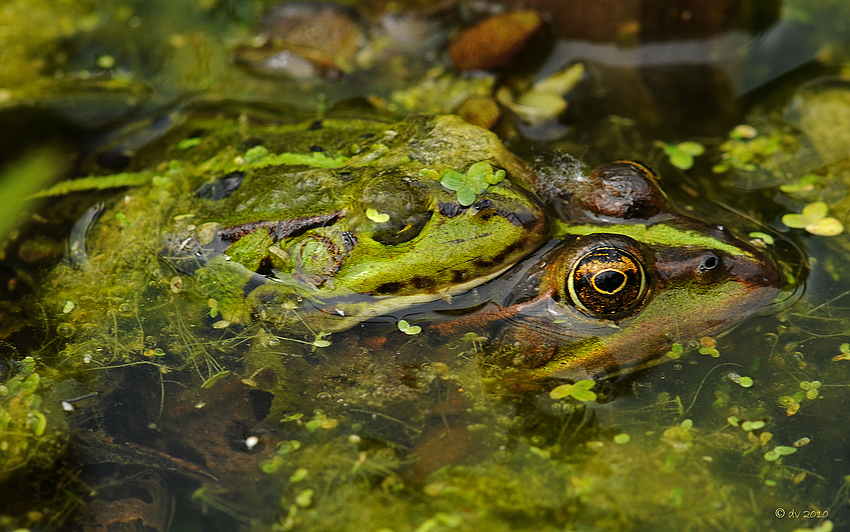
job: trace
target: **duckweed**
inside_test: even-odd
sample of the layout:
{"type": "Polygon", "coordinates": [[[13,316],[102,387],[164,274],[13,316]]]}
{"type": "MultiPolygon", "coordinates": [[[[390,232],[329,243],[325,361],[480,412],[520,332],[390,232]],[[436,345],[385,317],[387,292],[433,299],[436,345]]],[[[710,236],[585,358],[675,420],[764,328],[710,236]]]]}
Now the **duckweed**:
{"type": "Polygon", "coordinates": [[[397,324],[399,330],[404,333],[408,335],[415,335],[419,334],[422,330],[420,326],[414,326],[410,325],[408,321],[401,319],[397,324]]]}
{"type": "Polygon", "coordinates": [[[16,373],[0,385],[0,468],[0,483],[7,481],[15,472],[34,467],[49,467],[60,455],[66,444],[65,426],[60,405],[46,402],[44,398],[52,386],[50,379],[44,377],[36,371],[36,361],[31,357],[25,357],[21,362],[16,373]]]}
{"type": "Polygon", "coordinates": [[[454,170],[443,171],[439,181],[444,187],[457,193],[458,202],[465,207],[473,204],[478,194],[482,193],[491,185],[496,185],[505,179],[507,173],[501,169],[494,171],[492,166],[486,162],[479,162],[471,165],[464,175],[454,170]]]}
{"type": "Polygon", "coordinates": [[[550,391],[549,397],[556,400],[571,397],[579,401],[595,401],[597,397],[595,393],[591,391],[595,384],[594,380],[585,379],[572,384],[566,384],[558,386],[550,391]]]}
{"type": "Polygon", "coordinates": [[[695,157],[702,155],[705,151],[704,146],[697,142],[687,141],[674,145],[668,144],[661,141],[656,141],[657,145],[661,147],[672,165],[682,170],[688,170],[693,166],[695,157]]]}
{"type": "Polygon", "coordinates": [[[782,220],[783,224],[791,228],[803,228],[808,232],[815,235],[824,236],[835,236],[842,233],[844,229],[843,225],[840,221],[833,217],[827,216],[829,208],[825,202],[821,201],[817,201],[804,206],[800,214],[792,213],[783,215],[782,220]]]}

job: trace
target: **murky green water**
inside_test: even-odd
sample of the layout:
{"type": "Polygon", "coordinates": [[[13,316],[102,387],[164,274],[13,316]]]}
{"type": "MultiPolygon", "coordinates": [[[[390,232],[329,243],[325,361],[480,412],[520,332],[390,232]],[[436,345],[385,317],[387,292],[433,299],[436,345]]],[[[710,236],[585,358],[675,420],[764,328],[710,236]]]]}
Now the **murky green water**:
{"type": "MultiPolygon", "coordinates": [[[[393,19],[420,45],[383,48],[336,65],[338,79],[274,77],[233,60],[241,47],[251,45],[261,3],[240,1],[90,2],[11,1],[0,7],[0,157],[4,206],[0,338],[3,384],[0,394],[0,529],[97,529],[111,519],[173,530],[825,530],[850,527],[850,443],[842,419],[850,376],[848,230],[834,234],[850,221],[850,13],[844,1],[739,2],[722,15],[698,2],[669,19],[668,2],[648,2],[602,22],[577,4],[573,14],[554,7],[542,34],[505,71],[458,77],[448,65],[444,49],[449,30],[484,16],[473,6],[393,19]],[[93,191],[39,204],[21,199],[61,178],[90,174],[92,160],[75,154],[117,145],[115,166],[132,157],[158,125],[143,120],[195,101],[259,101],[271,115],[284,103],[310,119],[342,105],[360,112],[370,103],[386,114],[453,111],[467,96],[495,94],[503,86],[520,98],[532,81],[583,63],[582,80],[565,95],[567,110],[532,125],[507,111],[494,130],[511,149],[535,165],[540,155],[560,149],[590,166],[628,157],[658,168],[664,189],[678,209],[761,240],[782,264],[789,288],[775,307],[712,340],[687,339],[658,367],[594,383],[593,393],[549,394],[552,388],[504,391],[493,384],[479,362],[488,340],[476,334],[400,336],[394,320],[377,320],[331,336],[332,347],[296,344],[255,325],[222,332],[212,314],[203,322],[167,300],[147,300],[135,285],[108,284],[111,293],[73,292],[45,273],[65,256],[70,223],[115,190],[93,191]],[[82,313],[97,298],[110,311],[111,326],[91,326],[82,313]],[[269,370],[288,376],[269,385],[269,370]]],[[[371,17],[370,38],[384,37],[375,24],[386,5],[357,6],[371,17]]]]}

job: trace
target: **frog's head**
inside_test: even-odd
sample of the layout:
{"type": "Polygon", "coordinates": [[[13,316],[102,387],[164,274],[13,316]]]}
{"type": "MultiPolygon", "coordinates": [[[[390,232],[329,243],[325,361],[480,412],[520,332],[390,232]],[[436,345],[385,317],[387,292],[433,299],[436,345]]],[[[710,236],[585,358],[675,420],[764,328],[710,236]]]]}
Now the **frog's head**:
{"type": "Polygon", "coordinates": [[[598,168],[568,194],[564,212],[572,212],[578,223],[562,223],[558,230],[560,240],[540,251],[524,275],[527,284],[514,291],[513,300],[502,301],[502,311],[512,324],[501,333],[501,363],[517,368],[523,380],[553,377],[574,379],[612,375],[653,363],[675,342],[684,342],[722,332],[770,305],[780,292],[781,276],[772,261],[756,248],[736,238],[727,229],[671,212],[650,169],[638,163],[620,162],[598,168]]]}

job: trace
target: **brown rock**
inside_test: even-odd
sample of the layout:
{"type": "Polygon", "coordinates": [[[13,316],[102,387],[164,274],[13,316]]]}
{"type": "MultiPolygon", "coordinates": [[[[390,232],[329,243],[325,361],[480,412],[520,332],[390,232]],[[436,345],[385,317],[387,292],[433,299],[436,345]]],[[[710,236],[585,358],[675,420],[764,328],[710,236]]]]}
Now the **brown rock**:
{"type": "Polygon", "coordinates": [[[492,97],[486,96],[471,96],[464,101],[455,111],[455,113],[469,123],[488,129],[492,129],[497,122],[500,116],[500,110],[497,104],[492,97]]]}
{"type": "Polygon", "coordinates": [[[450,45],[449,53],[457,68],[462,71],[494,69],[503,65],[520,52],[542,24],[542,19],[536,11],[523,10],[490,17],[474,26],[463,30],[457,40],[450,45]]]}

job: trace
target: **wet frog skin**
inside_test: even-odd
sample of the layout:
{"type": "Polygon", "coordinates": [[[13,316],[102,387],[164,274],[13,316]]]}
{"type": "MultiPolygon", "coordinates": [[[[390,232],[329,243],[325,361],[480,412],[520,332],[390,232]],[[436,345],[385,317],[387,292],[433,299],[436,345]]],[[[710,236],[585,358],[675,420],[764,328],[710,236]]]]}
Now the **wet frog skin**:
{"type": "MultiPolygon", "coordinates": [[[[563,218],[556,225],[556,238],[502,278],[513,287],[511,293],[494,294],[483,308],[464,318],[466,325],[498,320],[504,325],[497,334],[494,346],[483,359],[485,367],[496,368],[489,373],[515,387],[548,378],[583,379],[616,375],[658,362],[674,342],[687,342],[705,335],[716,335],[769,306],[780,293],[781,279],[774,264],[754,247],[735,238],[727,229],[674,213],[660,190],[655,172],[640,163],[623,161],[599,166],[588,176],[575,176],[558,194],[557,210],[563,218]]],[[[464,326],[456,323],[444,327],[459,330],[464,326]]]]}
{"type": "MultiPolygon", "coordinates": [[[[259,125],[234,132],[218,131],[195,137],[191,131],[221,127],[221,120],[181,126],[165,140],[179,146],[165,153],[172,160],[149,186],[132,190],[90,229],[86,247],[92,258],[126,245],[127,240],[146,241],[168,266],[174,292],[185,292],[209,307],[217,328],[258,322],[285,333],[326,333],[347,329],[359,321],[466,291],[494,278],[549,239],[551,221],[540,200],[522,182],[530,172],[525,164],[505,149],[492,133],[468,124],[454,116],[420,117],[393,124],[377,120],[327,119],[286,126],[259,125]],[[443,184],[447,175],[475,186],[471,203],[443,184]],[[160,236],[154,242],[139,232],[148,230],[160,236]],[[189,134],[189,146],[174,139],[189,134]]],[[[136,159],[153,161],[154,155],[142,151],[136,159]]]]}
{"type": "MultiPolygon", "coordinates": [[[[332,344],[324,337],[376,316],[417,317],[419,304],[430,302],[431,309],[451,311],[451,320],[438,319],[434,330],[462,333],[493,327],[492,341],[481,360],[499,379],[530,383],[550,378],[596,378],[623,373],[656,361],[673,344],[721,332],[769,305],[779,293],[780,276],[767,257],[721,228],[673,212],[652,170],[639,163],[624,161],[600,166],[588,175],[571,175],[555,190],[503,147],[493,134],[450,116],[418,116],[396,124],[374,120],[328,119],[287,126],[257,124],[225,130],[214,120],[179,127],[167,143],[166,162],[156,167],[150,185],[133,189],[89,227],[85,248],[90,269],[136,275],[173,293],[183,314],[203,318],[208,328],[237,330],[258,323],[271,335],[319,339],[319,347],[332,344]],[[447,186],[447,177],[474,190],[471,199],[447,186]],[[550,212],[523,183],[529,183],[547,197],[550,212]],[[182,145],[188,131],[213,131],[182,145]]],[[[159,157],[142,151],[138,157],[143,170],[159,157]]],[[[58,293],[60,300],[80,299],[58,293]]]]}

